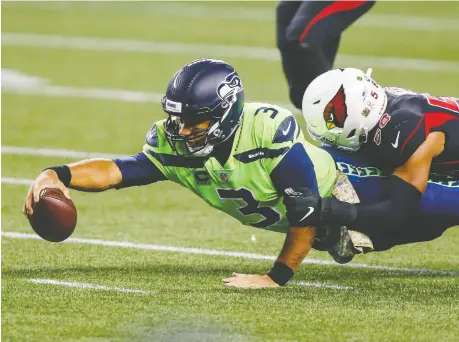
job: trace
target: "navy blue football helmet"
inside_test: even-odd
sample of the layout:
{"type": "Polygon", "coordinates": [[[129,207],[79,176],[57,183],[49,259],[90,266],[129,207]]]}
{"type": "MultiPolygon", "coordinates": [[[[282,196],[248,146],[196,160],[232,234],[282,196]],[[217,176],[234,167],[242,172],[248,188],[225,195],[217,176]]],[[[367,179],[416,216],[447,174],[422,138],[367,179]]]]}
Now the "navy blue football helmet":
{"type": "Polygon", "coordinates": [[[165,131],[166,137],[173,150],[179,155],[205,156],[211,153],[215,146],[225,141],[233,135],[240,124],[244,105],[244,93],[241,81],[235,69],[223,61],[211,59],[198,59],[184,66],[176,73],[170,82],[165,95],[162,100],[163,111],[169,116],[165,124],[165,131]],[[205,129],[201,129],[185,136],[179,134],[180,124],[191,126],[209,120],[211,124],[205,129]]]}

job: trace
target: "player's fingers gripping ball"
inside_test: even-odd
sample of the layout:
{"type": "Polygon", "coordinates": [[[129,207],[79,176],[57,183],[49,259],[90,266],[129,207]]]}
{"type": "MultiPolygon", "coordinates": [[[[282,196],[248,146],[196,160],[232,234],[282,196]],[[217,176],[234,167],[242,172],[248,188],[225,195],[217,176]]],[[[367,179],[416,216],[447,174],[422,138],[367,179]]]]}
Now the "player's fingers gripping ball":
{"type": "Polygon", "coordinates": [[[65,196],[60,190],[52,188],[46,188],[41,191],[38,199],[33,206],[33,214],[27,216],[30,224],[34,231],[41,237],[46,240],[53,242],[60,242],[65,240],[72,235],[75,229],[77,221],[77,211],[72,201],[65,196]]]}

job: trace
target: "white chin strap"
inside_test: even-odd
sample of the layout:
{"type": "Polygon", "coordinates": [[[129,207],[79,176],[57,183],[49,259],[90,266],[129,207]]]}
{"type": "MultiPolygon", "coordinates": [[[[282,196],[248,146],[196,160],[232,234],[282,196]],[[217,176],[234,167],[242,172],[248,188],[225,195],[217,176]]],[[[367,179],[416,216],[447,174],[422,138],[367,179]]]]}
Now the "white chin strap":
{"type": "MultiPolygon", "coordinates": [[[[200,150],[196,152],[193,152],[194,148],[187,145],[189,150],[193,153],[192,156],[199,157],[204,157],[210,154],[213,150],[214,146],[209,144],[200,150]]],[[[201,147],[197,147],[196,149],[198,149],[201,147]]]]}
{"type": "Polygon", "coordinates": [[[373,71],[372,68],[368,68],[366,72],[366,75],[369,77],[371,77],[372,71],[373,71]]]}
{"type": "Polygon", "coordinates": [[[187,144],[189,143],[185,143],[188,149],[192,154],[191,158],[192,157],[204,157],[208,155],[214,150],[214,146],[208,143],[207,144],[205,147],[199,146],[194,147],[187,144]]]}

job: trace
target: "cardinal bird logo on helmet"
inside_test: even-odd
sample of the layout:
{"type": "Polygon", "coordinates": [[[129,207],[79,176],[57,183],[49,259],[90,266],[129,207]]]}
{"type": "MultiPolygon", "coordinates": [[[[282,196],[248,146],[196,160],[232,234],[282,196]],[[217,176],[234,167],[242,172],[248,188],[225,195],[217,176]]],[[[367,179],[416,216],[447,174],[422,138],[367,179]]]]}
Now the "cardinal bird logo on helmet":
{"type": "Polygon", "coordinates": [[[347,117],[347,107],[345,101],[345,95],[343,86],[341,86],[338,91],[333,98],[327,105],[324,110],[323,116],[326,122],[327,129],[332,129],[336,127],[343,128],[345,121],[347,117]]]}

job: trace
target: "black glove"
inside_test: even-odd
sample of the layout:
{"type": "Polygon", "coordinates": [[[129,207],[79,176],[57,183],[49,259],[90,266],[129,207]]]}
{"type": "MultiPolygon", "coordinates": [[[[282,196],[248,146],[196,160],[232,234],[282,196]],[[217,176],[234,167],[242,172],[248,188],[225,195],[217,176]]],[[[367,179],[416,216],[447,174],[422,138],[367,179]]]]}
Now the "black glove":
{"type": "Polygon", "coordinates": [[[357,216],[357,211],[355,206],[349,203],[340,201],[334,197],[326,197],[322,199],[319,194],[306,187],[293,188],[285,189],[285,194],[283,202],[287,211],[287,218],[291,226],[311,226],[318,227],[324,224],[331,224],[337,226],[347,225],[353,222],[357,216]]]}
{"type": "Polygon", "coordinates": [[[317,227],[320,222],[321,202],[321,197],[310,189],[306,187],[301,187],[293,189],[291,188],[285,189],[285,194],[283,202],[286,208],[286,212],[287,218],[291,226],[312,226],[317,227]]]}
{"type": "Polygon", "coordinates": [[[356,207],[352,204],[340,201],[334,197],[327,197],[322,199],[318,194],[305,187],[293,188],[286,189],[283,203],[286,207],[287,211],[287,218],[291,226],[311,226],[316,227],[317,235],[314,241],[313,248],[324,251],[336,243],[340,236],[341,226],[350,224],[356,219],[357,215],[356,207]]]}
{"type": "Polygon", "coordinates": [[[313,245],[313,248],[320,250],[327,250],[332,246],[336,244],[340,238],[341,234],[341,227],[350,224],[356,220],[357,216],[357,208],[353,204],[341,201],[332,196],[333,197],[327,197],[322,199],[321,208],[320,224],[317,229],[317,235],[313,245]]]}
{"type": "Polygon", "coordinates": [[[353,204],[341,201],[332,196],[333,197],[326,197],[322,199],[321,212],[320,219],[321,223],[332,224],[330,225],[339,226],[348,225],[355,221],[357,217],[357,207],[353,204]]]}

